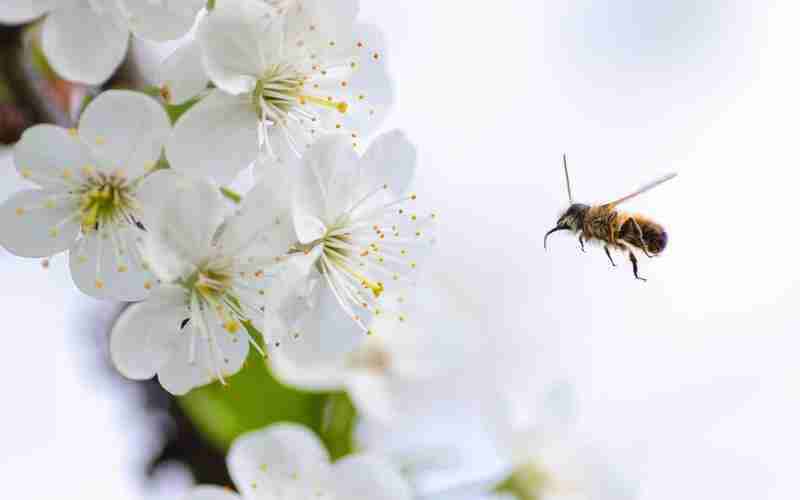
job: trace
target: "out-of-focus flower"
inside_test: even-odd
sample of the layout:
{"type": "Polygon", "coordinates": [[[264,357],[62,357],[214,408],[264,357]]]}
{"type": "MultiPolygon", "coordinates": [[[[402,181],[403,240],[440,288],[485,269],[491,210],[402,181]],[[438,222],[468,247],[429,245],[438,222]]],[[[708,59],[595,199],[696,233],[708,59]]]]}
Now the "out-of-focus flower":
{"type": "Polygon", "coordinates": [[[435,216],[415,210],[416,196],[406,192],[416,164],[416,150],[399,131],[378,137],[363,157],[356,155],[347,137],[332,134],[317,141],[298,165],[291,165],[296,175],[293,184],[292,216],[297,240],[290,252],[293,261],[304,264],[296,279],[274,280],[269,289],[265,331],[273,345],[281,344],[282,356],[301,366],[336,359],[352,351],[372,332],[369,326],[371,316],[385,316],[389,321],[404,322],[408,317],[401,311],[404,298],[399,292],[413,283],[410,278],[429,251],[434,241],[435,216]]]}
{"type": "Polygon", "coordinates": [[[46,14],[42,35],[43,49],[51,65],[63,78],[96,85],[108,79],[126,56],[130,32],[142,38],[155,41],[164,41],[180,38],[193,26],[197,13],[205,6],[206,0],[182,0],[178,2],[168,2],[160,0],[4,0],[0,5],[0,22],[12,24],[24,23],[46,14]]]}
{"type": "Polygon", "coordinates": [[[222,488],[211,486],[199,486],[187,496],[186,500],[217,500],[258,499],[305,500],[309,499],[330,500],[412,500],[410,489],[398,472],[380,458],[362,454],[349,456],[332,464],[327,452],[315,434],[301,426],[290,424],[277,424],[264,429],[243,435],[234,442],[228,456],[228,470],[240,494],[222,488]]]}
{"type": "MultiPolygon", "coordinates": [[[[480,361],[481,335],[484,331],[482,320],[476,308],[451,281],[441,274],[432,274],[424,277],[404,306],[408,319],[402,323],[386,314],[374,317],[370,326],[373,333],[356,350],[328,363],[299,363],[284,355],[282,348],[273,350],[270,360],[270,366],[277,377],[288,384],[312,390],[346,389],[362,416],[387,424],[428,411],[444,394],[453,395],[452,379],[463,379],[463,373],[473,369],[480,361]]],[[[394,302],[399,297],[387,294],[387,301],[394,302]]]]}
{"type": "MultiPolygon", "coordinates": [[[[250,344],[263,353],[248,329],[264,315],[265,286],[270,274],[281,262],[277,257],[290,244],[279,224],[280,210],[269,210],[281,198],[265,188],[252,193],[236,216],[229,216],[229,205],[215,186],[205,181],[180,177],[174,172],[164,170],[151,175],[146,182],[152,186],[151,195],[165,199],[156,222],[150,226],[142,241],[142,252],[148,265],[158,280],[149,299],[127,309],[113,329],[111,337],[111,351],[113,362],[122,374],[133,379],[147,379],[157,374],[161,385],[173,394],[181,394],[217,379],[224,384],[224,378],[239,371],[248,353],[250,344]]],[[[271,185],[278,193],[285,188],[276,182],[271,185]]]]}
{"type": "Polygon", "coordinates": [[[22,190],[0,205],[0,244],[14,254],[25,257],[47,257],[69,249],[72,277],[82,291],[95,297],[131,301],[139,300],[146,296],[151,278],[142,263],[136,244],[143,223],[148,224],[148,210],[157,200],[144,198],[141,188],[142,180],[158,159],[170,130],[169,119],[160,105],[149,97],[129,91],[109,91],[98,96],[85,110],[77,129],[66,129],[50,125],[39,125],[26,131],[14,151],[15,166],[22,177],[38,185],[40,189],[22,190]]]}
{"type": "MultiPolygon", "coordinates": [[[[611,461],[604,457],[602,451],[595,447],[570,425],[571,417],[565,414],[563,384],[550,386],[550,394],[524,409],[526,405],[512,404],[504,418],[495,419],[493,433],[500,453],[510,466],[511,474],[499,485],[499,490],[512,492],[521,500],[625,500],[633,497],[632,485],[621,477],[611,461]]],[[[520,403],[509,398],[512,403],[520,403]]]]}
{"type": "Polygon", "coordinates": [[[317,136],[330,132],[347,132],[351,148],[377,126],[390,100],[390,84],[381,64],[380,37],[372,28],[354,25],[358,7],[355,1],[302,0],[277,9],[260,0],[239,0],[220,3],[201,23],[197,31],[195,45],[181,48],[168,62],[164,93],[184,98],[206,86],[195,65],[199,54],[207,76],[218,87],[179,119],[166,155],[174,168],[196,175],[210,175],[225,185],[242,169],[252,164],[258,155],[274,161],[285,161],[288,157],[302,155],[317,136]]]}

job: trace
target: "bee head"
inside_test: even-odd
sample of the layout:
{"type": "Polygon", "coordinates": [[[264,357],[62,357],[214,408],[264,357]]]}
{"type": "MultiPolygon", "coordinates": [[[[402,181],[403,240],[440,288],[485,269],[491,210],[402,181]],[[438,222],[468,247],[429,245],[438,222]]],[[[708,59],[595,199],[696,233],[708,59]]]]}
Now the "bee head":
{"type": "Polygon", "coordinates": [[[590,206],[578,203],[574,203],[560,216],[557,222],[557,227],[559,228],[568,229],[574,232],[579,230],[583,225],[585,215],[590,206]]]}
{"type": "Polygon", "coordinates": [[[576,232],[583,226],[585,215],[590,206],[578,203],[573,203],[558,219],[556,226],[545,234],[544,241],[545,250],[548,236],[554,232],[564,230],[568,230],[576,232]]]}

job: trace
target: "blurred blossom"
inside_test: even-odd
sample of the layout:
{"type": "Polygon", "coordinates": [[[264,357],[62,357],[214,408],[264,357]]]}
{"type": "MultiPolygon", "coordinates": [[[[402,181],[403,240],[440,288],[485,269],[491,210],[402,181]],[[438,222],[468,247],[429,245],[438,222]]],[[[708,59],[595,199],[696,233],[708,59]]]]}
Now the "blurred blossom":
{"type": "MultiPolygon", "coordinates": [[[[420,280],[413,295],[405,301],[404,306],[408,319],[402,323],[384,315],[375,317],[369,327],[374,332],[355,350],[328,363],[303,364],[294,362],[277,349],[271,357],[270,366],[278,378],[291,385],[314,390],[346,389],[363,417],[389,424],[426,412],[445,396],[452,397],[452,379],[461,377],[468,370],[479,370],[483,328],[481,316],[476,306],[464,298],[462,293],[446,274],[433,270],[420,280]]],[[[399,295],[387,292],[387,301],[396,301],[399,295]]]]}
{"type": "Polygon", "coordinates": [[[180,2],[165,3],[134,0],[122,0],[111,2],[100,2],[96,0],[61,0],[56,2],[39,0],[4,0],[0,7],[0,23],[18,24],[32,21],[43,15],[42,44],[44,52],[56,72],[65,79],[91,84],[99,84],[108,79],[125,58],[131,32],[140,37],[151,40],[162,41],[179,38],[190,29],[198,12],[205,4],[205,0],[184,0],[180,2]]]}
{"type": "Polygon", "coordinates": [[[198,486],[187,496],[187,500],[207,500],[266,499],[305,500],[311,498],[326,500],[411,500],[412,494],[404,480],[389,464],[378,457],[366,455],[352,455],[331,465],[328,453],[315,434],[304,427],[292,424],[276,424],[261,430],[243,435],[234,442],[228,455],[228,469],[240,494],[214,486],[198,486]]]}

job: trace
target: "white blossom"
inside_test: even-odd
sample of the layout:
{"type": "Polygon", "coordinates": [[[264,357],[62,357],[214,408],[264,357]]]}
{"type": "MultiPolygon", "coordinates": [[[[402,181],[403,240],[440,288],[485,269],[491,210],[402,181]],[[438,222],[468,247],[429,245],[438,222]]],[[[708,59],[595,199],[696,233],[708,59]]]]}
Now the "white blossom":
{"type": "Polygon", "coordinates": [[[213,486],[199,486],[187,496],[185,500],[311,500],[411,500],[413,496],[408,485],[395,469],[381,458],[364,454],[351,455],[332,464],[326,450],[315,434],[301,426],[293,424],[276,424],[261,430],[245,434],[234,441],[227,458],[228,470],[239,493],[213,486]]]}
{"type": "Polygon", "coordinates": [[[271,161],[287,161],[304,153],[317,136],[331,132],[346,132],[355,146],[377,126],[391,99],[390,84],[383,69],[380,36],[373,28],[356,24],[357,1],[298,0],[277,8],[260,0],[221,1],[199,24],[195,41],[181,48],[166,62],[163,93],[179,101],[203,89],[206,83],[197,67],[198,56],[202,60],[205,76],[217,87],[179,119],[166,155],[174,168],[199,176],[211,175],[220,183],[227,184],[239,171],[252,164],[259,155],[271,161]]]}
{"type": "Polygon", "coordinates": [[[43,49],[50,63],[59,75],[67,79],[97,85],[108,79],[123,60],[127,51],[130,33],[149,40],[162,41],[177,39],[184,35],[193,25],[197,14],[205,4],[205,0],[4,0],[0,5],[0,22],[15,24],[30,21],[45,14],[42,37],[43,49]]]}
{"type": "Polygon", "coordinates": [[[21,176],[37,185],[39,189],[29,189],[18,192],[0,206],[0,244],[14,254],[25,257],[48,257],[69,249],[72,277],[81,290],[96,297],[132,301],[142,299],[153,284],[135,243],[159,201],[142,189],[143,178],[155,167],[170,129],[169,119],[159,104],[147,96],[129,91],[108,91],[97,97],[84,111],[77,129],[67,129],[50,125],[39,125],[26,131],[14,150],[14,163],[21,176]]]}
{"type": "Polygon", "coordinates": [[[239,371],[248,353],[250,344],[264,354],[248,327],[259,328],[264,313],[265,287],[280,259],[275,259],[288,244],[277,221],[281,215],[280,210],[270,211],[285,188],[277,183],[272,184],[278,194],[257,190],[244,201],[242,210],[231,216],[228,201],[223,199],[218,189],[206,181],[183,178],[168,170],[155,173],[147,182],[163,186],[176,185],[176,190],[161,193],[167,199],[155,224],[150,227],[142,243],[144,255],[159,284],[146,301],[132,306],[120,317],[111,334],[111,354],[115,365],[122,374],[133,379],[147,379],[157,374],[162,385],[172,394],[182,394],[216,379],[224,384],[226,377],[239,371]],[[179,177],[171,183],[163,177],[179,177]]]}
{"type": "Polygon", "coordinates": [[[315,363],[338,358],[355,349],[372,331],[369,326],[372,316],[382,316],[393,322],[405,322],[408,318],[403,308],[405,296],[400,292],[413,284],[412,277],[428,253],[435,238],[435,215],[417,210],[417,195],[406,193],[416,164],[415,150],[400,132],[393,132],[377,138],[363,157],[357,156],[347,137],[332,134],[317,141],[298,164],[291,167],[295,175],[292,185],[292,212],[296,241],[290,250],[289,261],[294,263],[295,272],[271,283],[269,288],[265,332],[272,345],[281,349],[283,355],[300,364],[315,363]]]}

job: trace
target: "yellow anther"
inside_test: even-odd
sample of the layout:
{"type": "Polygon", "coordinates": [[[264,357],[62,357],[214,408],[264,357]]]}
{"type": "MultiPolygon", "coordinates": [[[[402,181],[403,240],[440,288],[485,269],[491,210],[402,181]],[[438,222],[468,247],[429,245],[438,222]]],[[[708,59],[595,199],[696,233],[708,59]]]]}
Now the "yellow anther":
{"type": "Polygon", "coordinates": [[[95,286],[97,289],[101,289],[104,288],[104,283],[103,281],[98,279],[98,280],[95,281],[95,286]]]}
{"type": "Polygon", "coordinates": [[[239,331],[239,324],[237,321],[233,320],[227,320],[224,324],[224,328],[230,333],[235,333],[239,331]]]}
{"type": "Polygon", "coordinates": [[[62,173],[62,177],[65,179],[69,179],[72,177],[72,173],[70,169],[64,169],[62,173]]]}
{"type": "Polygon", "coordinates": [[[72,137],[77,137],[78,135],[78,130],[75,128],[72,128],[68,129],[68,134],[72,137]]]}
{"type": "Polygon", "coordinates": [[[97,145],[101,145],[105,144],[106,140],[103,136],[97,136],[95,140],[95,142],[97,145]]]}
{"type": "Polygon", "coordinates": [[[117,270],[119,273],[123,273],[128,271],[128,267],[124,265],[119,265],[117,269],[117,270]]]}
{"type": "Polygon", "coordinates": [[[88,177],[94,174],[94,168],[90,165],[86,165],[81,168],[81,172],[84,176],[88,177]]]}
{"type": "Polygon", "coordinates": [[[56,206],[56,202],[51,199],[47,199],[44,205],[45,208],[50,209],[54,209],[56,206]]]}
{"type": "Polygon", "coordinates": [[[26,210],[22,207],[17,207],[15,211],[15,212],[17,216],[21,216],[24,215],[25,211],[26,210]]]}
{"type": "Polygon", "coordinates": [[[51,228],[49,231],[49,235],[54,238],[58,236],[59,232],[57,228],[51,228]]]}
{"type": "Polygon", "coordinates": [[[32,176],[32,172],[31,170],[27,168],[23,168],[20,172],[23,178],[29,178],[32,176]]]}
{"type": "Polygon", "coordinates": [[[152,287],[152,282],[148,281],[145,281],[144,283],[144,287],[146,290],[150,290],[152,287]]]}

